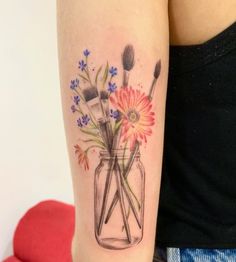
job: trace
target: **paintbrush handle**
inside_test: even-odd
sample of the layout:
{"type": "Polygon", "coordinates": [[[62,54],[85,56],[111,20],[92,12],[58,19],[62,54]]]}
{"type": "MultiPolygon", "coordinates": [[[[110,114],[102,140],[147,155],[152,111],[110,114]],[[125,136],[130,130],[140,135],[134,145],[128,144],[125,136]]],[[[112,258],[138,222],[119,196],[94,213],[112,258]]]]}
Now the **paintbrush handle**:
{"type": "Polygon", "coordinates": [[[110,159],[108,174],[107,175],[105,186],[103,198],[101,212],[100,218],[97,231],[98,235],[100,235],[102,230],[102,227],[104,222],[105,216],[105,212],[107,204],[109,192],[110,191],[110,187],[111,183],[113,170],[114,170],[115,162],[113,158],[110,159]]]}
{"type": "MultiPolygon", "coordinates": [[[[139,142],[136,142],[135,145],[135,147],[131,154],[125,170],[123,175],[123,179],[127,179],[127,178],[132,166],[136,155],[139,150],[139,142]]],[[[114,196],[111,204],[108,210],[108,213],[106,218],[105,223],[108,223],[109,220],[118,201],[118,193],[117,190],[114,196]]]]}
{"type": "Polygon", "coordinates": [[[130,229],[127,217],[126,216],[126,212],[125,208],[124,199],[122,188],[121,179],[121,175],[119,171],[118,171],[119,169],[117,165],[117,156],[115,159],[115,170],[116,180],[118,191],[119,200],[121,209],[121,211],[123,219],[124,225],[126,232],[127,238],[130,244],[132,242],[131,233],[130,234],[130,229]]]}
{"type": "Polygon", "coordinates": [[[136,155],[139,151],[139,145],[140,145],[138,141],[136,139],[135,144],[135,146],[131,154],[125,169],[124,174],[124,178],[127,178],[132,166],[136,155]]]}
{"type": "Polygon", "coordinates": [[[125,194],[130,206],[136,220],[139,227],[139,228],[143,228],[142,227],[139,220],[138,215],[138,213],[136,209],[133,201],[129,192],[126,187],[124,178],[122,174],[120,173],[121,180],[122,184],[122,187],[125,193],[125,194]]]}
{"type": "MultiPolygon", "coordinates": [[[[117,167],[120,177],[123,189],[130,206],[136,220],[139,227],[140,228],[142,227],[138,217],[138,213],[135,207],[134,203],[130,194],[128,190],[127,189],[124,177],[123,176],[121,173],[120,167],[117,164],[117,167]]],[[[115,194],[112,202],[107,215],[105,222],[105,224],[107,224],[117,203],[119,199],[119,196],[118,189],[115,194]]]]}
{"type": "Polygon", "coordinates": [[[150,101],[153,99],[155,88],[157,80],[158,79],[154,78],[150,88],[148,97],[150,101]]]}
{"type": "Polygon", "coordinates": [[[105,217],[105,213],[108,200],[108,196],[109,194],[112,177],[112,174],[115,167],[115,161],[116,155],[115,148],[116,150],[119,144],[121,134],[121,130],[119,129],[113,138],[112,149],[110,153],[110,156],[109,167],[105,184],[105,186],[102,204],[101,213],[100,219],[98,227],[98,236],[99,234],[100,236],[105,217]]]}
{"type": "Polygon", "coordinates": [[[108,120],[106,124],[107,136],[109,147],[109,151],[110,153],[112,149],[113,139],[113,132],[111,124],[112,123],[108,120]]]}
{"type": "Polygon", "coordinates": [[[123,87],[127,87],[129,82],[129,72],[126,70],[124,70],[123,73],[123,87]]]}

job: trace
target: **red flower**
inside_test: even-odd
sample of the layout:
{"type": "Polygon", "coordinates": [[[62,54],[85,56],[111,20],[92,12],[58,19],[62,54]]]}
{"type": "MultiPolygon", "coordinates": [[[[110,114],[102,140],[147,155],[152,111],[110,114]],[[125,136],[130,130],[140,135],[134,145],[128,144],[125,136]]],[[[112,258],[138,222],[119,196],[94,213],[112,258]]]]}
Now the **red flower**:
{"type": "Polygon", "coordinates": [[[151,126],[153,126],[155,122],[154,116],[154,112],[151,111],[152,105],[148,97],[144,93],[137,89],[135,90],[131,87],[123,87],[118,90],[110,97],[110,101],[117,110],[119,110],[122,115],[122,133],[123,141],[130,141],[130,148],[132,149],[136,140],[140,142],[142,141],[147,142],[147,136],[150,136],[152,133],[151,126]]]}
{"type": "Polygon", "coordinates": [[[74,146],[75,150],[75,154],[79,155],[78,156],[78,160],[79,166],[80,164],[82,167],[82,164],[85,171],[89,170],[89,160],[87,154],[87,152],[82,150],[80,146],[78,145],[76,145],[74,146]]]}

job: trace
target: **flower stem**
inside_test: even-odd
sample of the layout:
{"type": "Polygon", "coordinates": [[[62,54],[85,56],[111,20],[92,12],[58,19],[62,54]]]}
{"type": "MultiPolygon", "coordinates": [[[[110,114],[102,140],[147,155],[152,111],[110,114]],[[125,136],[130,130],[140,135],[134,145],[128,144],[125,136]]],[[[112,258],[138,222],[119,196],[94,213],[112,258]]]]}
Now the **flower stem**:
{"type": "Polygon", "coordinates": [[[90,81],[91,86],[93,86],[90,76],[89,72],[88,61],[88,57],[86,56],[85,60],[86,58],[86,62],[87,68],[84,69],[85,72],[87,77],[88,77],[89,83],[90,81]]]}
{"type": "Polygon", "coordinates": [[[84,151],[87,153],[89,153],[87,152],[93,148],[99,148],[104,150],[104,147],[97,145],[93,145],[89,147],[84,151]]]}
{"type": "Polygon", "coordinates": [[[131,188],[131,186],[130,186],[128,181],[127,178],[124,178],[124,181],[129,191],[133,196],[136,202],[139,209],[140,211],[141,207],[141,203],[140,205],[139,201],[137,197],[131,188]]]}

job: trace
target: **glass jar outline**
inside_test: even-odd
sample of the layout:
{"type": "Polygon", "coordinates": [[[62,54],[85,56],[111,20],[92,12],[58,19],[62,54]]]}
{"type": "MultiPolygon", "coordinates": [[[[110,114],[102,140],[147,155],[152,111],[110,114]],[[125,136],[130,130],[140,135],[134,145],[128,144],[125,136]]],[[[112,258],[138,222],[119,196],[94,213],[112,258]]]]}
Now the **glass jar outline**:
{"type": "MultiPolygon", "coordinates": [[[[105,248],[112,249],[126,249],[138,244],[142,240],[143,236],[144,219],[145,185],[145,170],[143,165],[140,159],[140,153],[138,152],[135,154],[133,163],[130,171],[127,176],[128,184],[132,184],[131,187],[134,191],[132,197],[133,200],[136,193],[138,198],[134,201],[140,201],[140,207],[138,208],[139,222],[140,222],[139,229],[135,225],[134,218],[130,218],[130,214],[134,210],[130,207],[130,203],[126,201],[125,208],[127,213],[127,205],[129,212],[127,215],[127,219],[132,220],[129,225],[130,227],[131,239],[130,243],[125,237],[121,237],[120,233],[115,231],[115,226],[113,225],[112,232],[109,238],[109,231],[102,229],[102,231],[106,231],[106,233],[98,233],[98,225],[101,214],[101,200],[103,197],[103,192],[106,179],[107,173],[107,167],[110,163],[114,157],[117,157],[119,164],[124,167],[124,163],[129,159],[130,155],[126,154],[129,152],[124,152],[124,149],[117,149],[114,154],[110,155],[107,151],[100,151],[100,162],[95,170],[94,187],[94,226],[95,236],[97,241],[99,245],[105,248]],[[135,184],[137,188],[133,189],[135,184]],[[99,180],[105,180],[102,182],[99,180]]],[[[115,191],[113,190],[113,195],[111,190],[110,196],[114,197],[114,192],[118,191],[115,185],[115,191]]],[[[103,223],[101,227],[108,227],[109,229],[108,223],[103,223]]],[[[115,175],[113,171],[113,188],[115,181],[114,177],[115,175]]],[[[122,176],[123,174],[124,168],[122,171],[122,176]]],[[[136,203],[136,208],[138,205],[136,203]]],[[[115,225],[118,227],[120,225],[115,225]]],[[[107,209],[104,211],[107,212],[107,209]]],[[[124,226],[121,227],[124,229],[124,226]]],[[[137,216],[136,219],[137,222],[137,216]]]]}

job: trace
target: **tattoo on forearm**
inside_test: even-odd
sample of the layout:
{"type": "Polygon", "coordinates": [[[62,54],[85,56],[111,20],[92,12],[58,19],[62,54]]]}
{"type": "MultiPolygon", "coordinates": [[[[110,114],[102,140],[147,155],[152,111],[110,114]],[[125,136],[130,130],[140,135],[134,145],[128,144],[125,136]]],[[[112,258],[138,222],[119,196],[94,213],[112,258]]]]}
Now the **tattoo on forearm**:
{"type": "Polygon", "coordinates": [[[100,157],[98,165],[94,172],[94,214],[95,236],[98,243],[103,247],[110,249],[123,249],[131,247],[138,244],[143,239],[144,213],[145,187],[145,170],[141,160],[140,147],[147,142],[147,137],[152,134],[152,127],[155,122],[155,115],[152,108],[152,100],[154,96],[155,86],[161,70],[161,61],[159,60],[155,65],[152,83],[147,94],[143,92],[140,88],[134,88],[129,85],[129,76],[135,64],[135,53],[132,45],[127,45],[124,49],[122,55],[122,61],[123,71],[120,75],[116,66],[110,66],[108,62],[105,66],[101,66],[97,69],[90,66],[89,59],[91,55],[90,51],[86,49],[83,53],[83,57],[78,64],[79,71],[78,78],[70,81],[70,87],[73,93],[72,98],[73,104],[71,107],[72,112],[77,115],[76,121],[79,131],[84,139],[82,141],[82,146],[78,144],[74,146],[79,165],[86,171],[90,169],[89,156],[92,157],[94,152],[98,152],[100,157]],[[119,75],[122,79],[122,83],[119,83],[119,75]]]}

